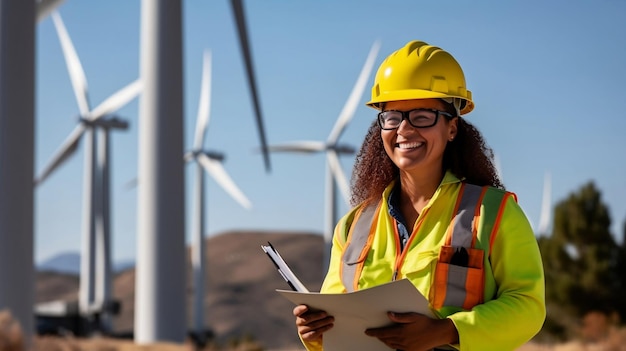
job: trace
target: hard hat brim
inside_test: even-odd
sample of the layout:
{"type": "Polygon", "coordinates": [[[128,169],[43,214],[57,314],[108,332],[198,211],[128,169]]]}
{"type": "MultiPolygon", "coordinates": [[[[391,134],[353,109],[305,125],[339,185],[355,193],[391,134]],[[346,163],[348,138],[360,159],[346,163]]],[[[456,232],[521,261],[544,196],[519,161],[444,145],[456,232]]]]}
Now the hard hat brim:
{"type": "MultiPolygon", "coordinates": [[[[461,115],[471,112],[474,108],[474,103],[468,97],[464,96],[452,95],[444,93],[433,91],[418,89],[410,89],[406,90],[397,90],[390,92],[382,92],[374,99],[366,103],[367,106],[380,110],[380,104],[392,101],[423,99],[430,99],[437,98],[441,99],[446,98],[458,98],[463,99],[466,103],[462,110],[460,111],[461,115]]],[[[468,96],[472,95],[468,90],[468,96]]]]}

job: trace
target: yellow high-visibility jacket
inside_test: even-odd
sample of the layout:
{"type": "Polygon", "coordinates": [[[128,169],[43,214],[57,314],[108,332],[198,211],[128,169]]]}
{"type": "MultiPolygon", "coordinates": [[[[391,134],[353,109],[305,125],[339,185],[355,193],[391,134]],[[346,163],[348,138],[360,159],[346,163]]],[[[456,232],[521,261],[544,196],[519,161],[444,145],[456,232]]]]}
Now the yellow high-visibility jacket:
{"type": "MultiPolygon", "coordinates": [[[[492,235],[490,251],[484,257],[484,302],[468,310],[457,307],[445,306],[435,311],[440,317],[451,319],[458,330],[459,344],[453,346],[463,351],[477,350],[484,351],[495,351],[514,350],[532,338],[541,328],[545,319],[545,286],[542,262],[536,239],[527,218],[514,197],[508,196],[496,232],[492,235]]],[[[431,289],[440,250],[445,241],[446,233],[462,183],[452,172],[447,172],[435,193],[418,218],[408,243],[396,279],[408,278],[433,306],[434,297],[431,289]]],[[[384,191],[376,225],[375,235],[358,281],[358,289],[365,289],[391,281],[397,264],[399,250],[394,218],[389,213],[387,202],[393,183],[384,191]]],[[[360,206],[356,206],[337,223],[334,235],[329,269],[321,289],[322,293],[346,292],[340,274],[347,235],[353,220],[360,206]]],[[[321,343],[305,343],[307,350],[323,350],[321,343]]]]}

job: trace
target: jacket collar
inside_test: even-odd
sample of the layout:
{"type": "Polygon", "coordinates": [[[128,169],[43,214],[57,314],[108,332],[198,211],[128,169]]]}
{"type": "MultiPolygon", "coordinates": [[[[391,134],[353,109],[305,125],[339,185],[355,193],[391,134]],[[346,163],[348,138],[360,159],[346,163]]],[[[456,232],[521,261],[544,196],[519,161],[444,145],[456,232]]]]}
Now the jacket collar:
{"type": "MultiPolygon", "coordinates": [[[[461,180],[449,170],[447,170],[444,175],[440,184],[438,188],[440,188],[444,185],[453,184],[461,182],[461,180]]],[[[389,199],[389,197],[395,186],[398,181],[397,177],[396,179],[391,182],[386,188],[383,193],[382,199],[389,199]]]]}

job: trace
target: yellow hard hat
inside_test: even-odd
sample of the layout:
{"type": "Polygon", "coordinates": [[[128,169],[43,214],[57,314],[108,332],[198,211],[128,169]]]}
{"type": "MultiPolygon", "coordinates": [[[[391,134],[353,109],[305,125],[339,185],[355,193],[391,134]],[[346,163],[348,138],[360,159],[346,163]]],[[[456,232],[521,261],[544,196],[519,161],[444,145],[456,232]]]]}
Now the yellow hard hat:
{"type": "Polygon", "coordinates": [[[380,104],[391,101],[419,99],[439,98],[455,102],[454,104],[461,114],[466,114],[473,110],[474,106],[471,91],[467,90],[464,74],[459,64],[452,55],[438,47],[433,46],[421,41],[411,41],[404,46],[387,57],[378,69],[372,89],[372,98],[366,105],[378,109],[382,108],[380,104]]]}

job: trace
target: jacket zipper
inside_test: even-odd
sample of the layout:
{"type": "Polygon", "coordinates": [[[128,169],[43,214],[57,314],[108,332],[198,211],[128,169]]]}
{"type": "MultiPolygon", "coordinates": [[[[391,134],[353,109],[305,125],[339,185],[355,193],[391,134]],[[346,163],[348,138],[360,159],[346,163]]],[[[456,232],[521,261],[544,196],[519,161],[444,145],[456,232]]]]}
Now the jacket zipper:
{"type": "Polygon", "coordinates": [[[401,250],[400,240],[396,221],[394,218],[394,229],[396,245],[396,255],[395,268],[392,277],[392,281],[396,280],[399,272],[405,259],[407,250],[416,234],[419,230],[428,211],[431,207],[426,207],[423,211],[421,215],[419,216],[418,221],[407,241],[404,246],[404,249],[401,250]]]}

